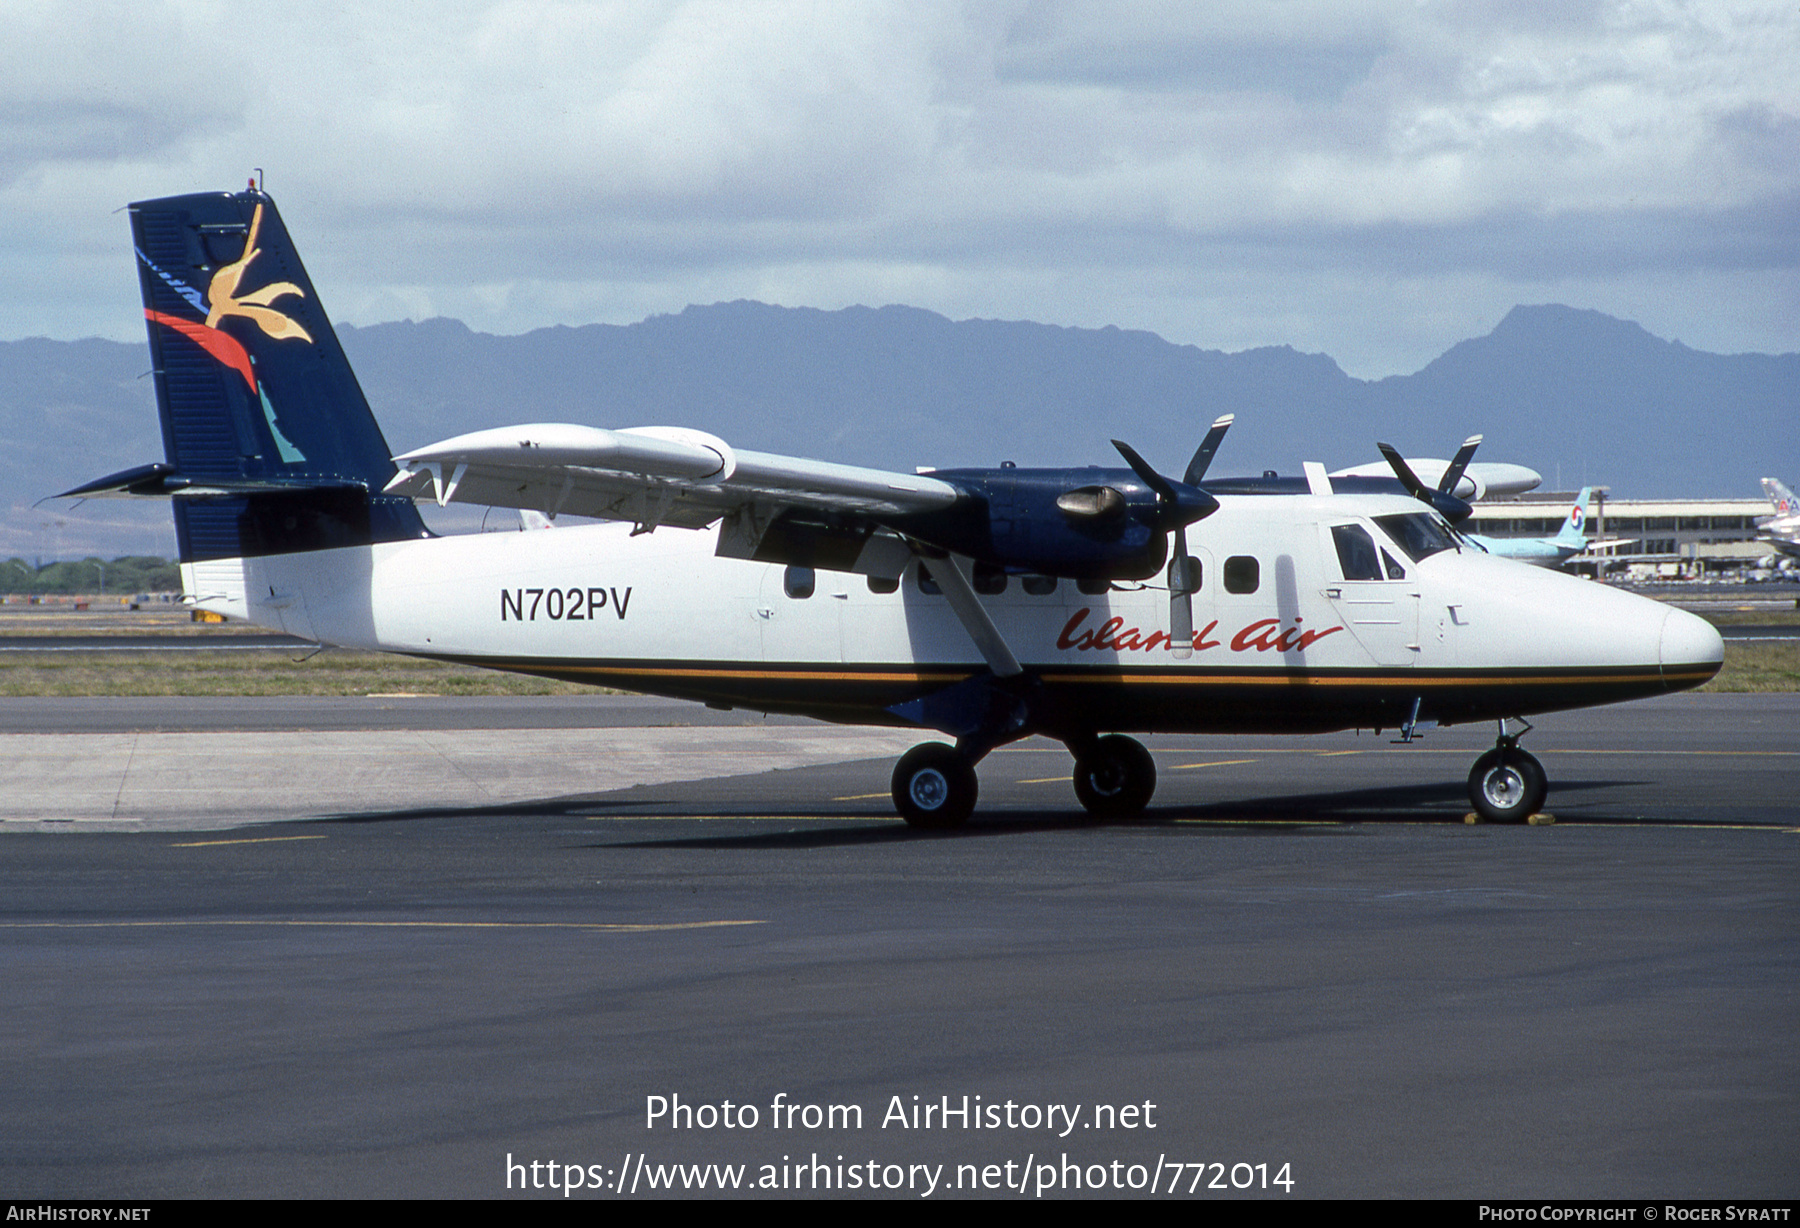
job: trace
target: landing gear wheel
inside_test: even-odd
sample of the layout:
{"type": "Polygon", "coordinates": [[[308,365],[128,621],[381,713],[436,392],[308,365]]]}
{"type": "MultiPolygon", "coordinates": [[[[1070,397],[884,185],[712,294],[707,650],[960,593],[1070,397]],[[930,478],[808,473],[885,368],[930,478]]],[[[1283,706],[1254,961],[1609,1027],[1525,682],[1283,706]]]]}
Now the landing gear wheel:
{"type": "Polygon", "coordinates": [[[928,829],[945,829],[960,826],[968,819],[977,802],[978,784],[973,766],[952,747],[941,743],[925,743],[910,749],[897,763],[892,779],[892,795],[897,811],[909,826],[928,829]]]}
{"type": "Polygon", "coordinates": [[[1483,754],[1476,762],[1468,778],[1468,794],[1476,812],[1486,821],[1497,823],[1522,823],[1541,810],[1547,795],[1547,780],[1541,764],[1531,754],[1515,747],[1496,747],[1483,754]]]}
{"type": "Polygon", "coordinates": [[[1074,789],[1081,804],[1092,816],[1103,819],[1127,817],[1140,813],[1148,804],[1155,790],[1156,774],[1154,759],[1146,748],[1134,739],[1121,735],[1110,735],[1099,739],[1087,753],[1078,757],[1073,776],[1074,789]]]}

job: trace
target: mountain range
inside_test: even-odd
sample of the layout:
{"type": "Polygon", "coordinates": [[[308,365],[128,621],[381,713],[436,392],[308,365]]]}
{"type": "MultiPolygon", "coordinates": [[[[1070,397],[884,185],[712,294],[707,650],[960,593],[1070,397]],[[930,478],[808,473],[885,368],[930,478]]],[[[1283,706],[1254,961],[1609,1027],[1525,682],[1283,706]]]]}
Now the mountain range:
{"type": "MultiPolygon", "coordinates": [[[[1369,381],[1350,377],[1329,357],[1276,346],[1231,353],[1172,344],[1149,332],[949,318],[903,305],[823,311],[742,301],[701,306],[631,324],[547,328],[516,336],[483,335],[450,318],[338,328],[346,350],[395,452],[483,427],[552,420],[606,426],[661,424],[707,429],[737,446],[886,468],[1120,463],[1108,439],[1125,439],[1165,471],[1179,472],[1212,418],[1233,411],[1238,421],[1214,465],[1214,473],[1296,472],[1306,459],[1334,468],[1376,460],[1378,438],[1413,456],[1448,456],[1468,433],[1487,436],[1480,457],[1534,466],[1550,486],[1609,485],[1612,497],[1754,497],[1762,475],[1800,479],[1800,355],[1702,353],[1600,312],[1553,305],[1515,307],[1488,335],[1460,342],[1418,372],[1369,381]]],[[[36,338],[0,344],[0,558],[172,553],[166,510],[109,501],[32,503],[85,480],[163,456],[144,345],[36,338]]]]}

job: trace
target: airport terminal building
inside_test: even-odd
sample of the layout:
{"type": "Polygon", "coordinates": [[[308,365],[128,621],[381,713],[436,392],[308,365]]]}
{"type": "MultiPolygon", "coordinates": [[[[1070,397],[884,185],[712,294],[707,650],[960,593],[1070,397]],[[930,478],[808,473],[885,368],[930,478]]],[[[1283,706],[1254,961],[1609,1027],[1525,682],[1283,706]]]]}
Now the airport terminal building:
{"type": "MultiPolygon", "coordinates": [[[[1615,538],[1615,545],[1587,552],[1564,566],[1591,574],[1598,568],[1644,576],[1699,578],[1749,572],[1770,566],[1774,548],[1760,539],[1756,522],[1774,512],[1767,498],[1650,500],[1606,498],[1606,488],[1599,486],[1589,504],[1587,534],[1595,544],[1615,538]]],[[[1490,537],[1549,537],[1557,533],[1578,492],[1531,492],[1518,498],[1477,502],[1468,529],[1490,537]]]]}

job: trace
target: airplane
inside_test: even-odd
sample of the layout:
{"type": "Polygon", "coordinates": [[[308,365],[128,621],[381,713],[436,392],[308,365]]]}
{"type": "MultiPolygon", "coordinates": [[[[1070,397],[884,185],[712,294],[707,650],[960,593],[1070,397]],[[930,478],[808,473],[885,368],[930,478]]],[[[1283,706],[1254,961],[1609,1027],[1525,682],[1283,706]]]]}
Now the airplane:
{"type": "Polygon", "coordinates": [[[938,733],[900,757],[890,783],[897,812],[916,828],[952,828],[978,804],[977,764],[996,747],[1036,734],[1066,745],[1079,804],[1102,819],[1140,814],[1155,792],[1155,760],[1133,733],[1301,733],[1372,727],[1411,738],[1425,726],[1497,721],[1498,737],[1468,774],[1470,804],[1488,821],[1522,822],[1542,808],[1548,786],[1541,763],[1519,745],[1531,715],[1700,686],[1721,668],[1722,640],[1707,622],[1666,605],[1466,549],[1450,525],[1469,505],[1423,483],[1390,448],[1393,478],[1333,478],[1311,461],[1301,477],[1205,478],[1232,415],[1215,420],[1179,481],[1116,440],[1125,468],[971,468],[905,473],[737,449],[710,433],[677,427],[604,428],[555,422],[487,429],[391,455],[272,199],[253,182],[244,192],[183,195],[129,205],[166,458],[83,485],[64,497],[147,496],[171,499],[186,595],[196,607],[331,645],[387,651],[755,710],[938,733]],[[600,519],[547,532],[434,536],[415,499],[600,519]]]}
{"type": "MultiPolygon", "coordinates": [[[[1584,486],[1577,496],[1557,534],[1547,538],[1497,538],[1464,531],[1462,536],[1490,554],[1543,567],[1557,567],[1587,549],[1590,541],[1585,535],[1586,509],[1592,488],[1584,486]]],[[[1605,545],[1616,545],[1616,541],[1610,539],[1605,545]]]]}
{"type": "Polygon", "coordinates": [[[1762,540],[1768,541],[1780,554],[1800,558],[1800,501],[1790,489],[1777,479],[1764,477],[1761,481],[1766,494],[1774,508],[1774,515],[1756,521],[1762,533],[1762,540]]]}
{"type": "MultiPolygon", "coordinates": [[[[1481,434],[1467,439],[1456,458],[1450,461],[1429,458],[1407,459],[1408,466],[1420,480],[1466,501],[1478,501],[1491,496],[1501,498],[1517,495],[1539,487],[1543,477],[1533,469],[1516,464],[1492,462],[1470,462],[1467,458],[1482,441],[1481,434]],[[1443,479],[1453,471],[1458,475],[1447,484],[1443,479]]],[[[1331,478],[1388,478],[1392,462],[1384,457],[1384,462],[1331,471],[1331,478]]]]}

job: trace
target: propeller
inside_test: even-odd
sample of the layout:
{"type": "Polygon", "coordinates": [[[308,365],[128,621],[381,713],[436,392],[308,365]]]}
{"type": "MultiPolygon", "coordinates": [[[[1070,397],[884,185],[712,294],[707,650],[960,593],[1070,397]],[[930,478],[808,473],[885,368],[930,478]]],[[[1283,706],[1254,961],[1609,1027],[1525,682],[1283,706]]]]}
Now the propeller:
{"type": "Polygon", "coordinates": [[[1234,420],[1234,414],[1225,414],[1215,420],[1190,462],[1184,476],[1184,482],[1191,486],[1197,486],[1209,467],[1213,457],[1234,420]]]}
{"type": "Polygon", "coordinates": [[[1199,588],[1196,561],[1188,554],[1185,527],[1217,511],[1218,501],[1197,486],[1232,421],[1233,415],[1226,415],[1215,421],[1187,468],[1184,481],[1176,484],[1158,473],[1130,446],[1116,439],[1111,441],[1140,479],[1157,495],[1157,508],[1152,525],[1156,530],[1173,533],[1173,555],[1169,567],[1170,615],[1170,649],[1176,657],[1191,657],[1193,633],[1191,594],[1199,588]]]}
{"type": "Polygon", "coordinates": [[[1468,503],[1448,493],[1448,489],[1461,474],[1479,441],[1478,436],[1463,445],[1445,476],[1445,488],[1437,490],[1430,489],[1420,480],[1397,450],[1390,444],[1378,442],[1377,447],[1409,494],[1437,510],[1453,525],[1460,524],[1472,514],[1472,509],[1468,503]]]}
{"type": "Polygon", "coordinates": [[[1456,487],[1463,475],[1483,439],[1483,435],[1475,434],[1466,439],[1450,463],[1439,483],[1438,490],[1444,494],[1454,495],[1456,487]]]}

